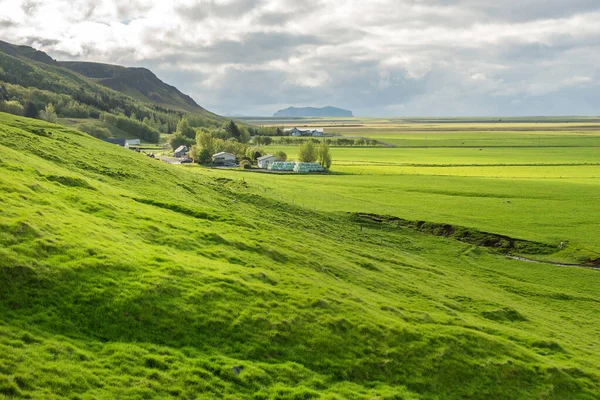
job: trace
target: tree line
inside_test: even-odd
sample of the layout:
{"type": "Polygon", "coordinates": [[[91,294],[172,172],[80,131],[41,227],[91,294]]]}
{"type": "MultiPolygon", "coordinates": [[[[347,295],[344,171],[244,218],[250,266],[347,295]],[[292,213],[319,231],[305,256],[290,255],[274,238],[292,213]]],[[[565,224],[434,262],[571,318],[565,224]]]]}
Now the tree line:
{"type": "Polygon", "coordinates": [[[273,139],[271,137],[267,144],[267,142],[263,142],[263,144],[268,145],[272,144],[277,145],[299,146],[304,144],[307,142],[311,142],[317,145],[321,143],[325,143],[330,147],[343,147],[366,146],[376,146],[379,144],[377,140],[362,138],[355,139],[342,137],[336,138],[325,138],[321,139],[312,137],[311,138],[293,137],[282,137],[273,139]]]}
{"type": "MultiPolygon", "coordinates": [[[[189,156],[197,163],[206,164],[210,163],[214,154],[221,152],[226,152],[234,155],[240,160],[248,165],[267,153],[260,145],[263,141],[254,139],[250,144],[250,128],[238,125],[232,120],[221,127],[210,129],[206,128],[194,129],[184,117],[178,125],[176,133],[171,136],[170,141],[171,146],[174,150],[181,145],[187,145],[190,149],[189,156]]],[[[319,162],[323,167],[328,169],[332,162],[329,146],[324,142],[320,142],[318,146],[312,141],[307,141],[300,147],[299,161],[306,162],[319,162]]],[[[272,154],[281,161],[287,161],[287,154],[281,150],[272,154]]]]}

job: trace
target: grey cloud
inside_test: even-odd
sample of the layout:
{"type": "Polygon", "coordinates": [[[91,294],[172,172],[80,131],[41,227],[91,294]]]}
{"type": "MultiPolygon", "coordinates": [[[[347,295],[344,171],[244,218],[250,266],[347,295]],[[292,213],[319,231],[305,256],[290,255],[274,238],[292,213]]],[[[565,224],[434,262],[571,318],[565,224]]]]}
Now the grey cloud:
{"type": "Polygon", "coordinates": [[[30,15],[31,15],[35,14],[38,10],[38,9],[42,2],[41,1],[33,0],[27,0],[22,3],[21,8],[25,14],[30,15]]]}
{"type": "Polygon", "coordinates": [[[17,25],[15,21],[11,19],[7,16],[4,16],[0,15],[0,28],[7,28],[12,27],[17,25]]]}
{"type": "Polygon", "coordinates": [[[56,39],[51,39],[40,37],[26,37],[24,40],[24,44],[33,47],[46,47],[53,46],[59,43],[60,41],[56,39]]]}
{"type": "Polygon", "coordinates": [[[132,1],[115,3],[112,8],[94,7],[94,1],[85,0],[79,12],[66,19],[65,26],[44,37],[29,37],[26,28],[44,22],[32,0],[21,5],[31,11],[22,25],[0,26],[3,37],[43,47],[55,58],[97,61],[150,68],[162,79],[194,97],[197,102],[208,109],[221,113],[268,114],[288,105],[333,105],[351,109],[358,115],[457,115],[598,113],[600,69],[600,35],[593,12],[600,11],[598,0],[508,0],[501,2],[485,2],[478,0],[387,0],[374,5],[368,2],[313,0],[299,2],[292,0],[213,0],[156,9],[151,2],[132,1]],[[114,29],[119,34],[99,41],[92,39],[77,40],[78,22],[95,18],[105,25],[104,32],[114,29]],[[581,30],[564,19],[579,15],[581,30]],[[155,15],[158,9],[165,17],[155,15]]]}
{"type": "Polygon", "coordinates": [[[237,18],[259,7],[264,2],[261,0],[235,0],[226,4],[222,4],[218,3],[213,0],[202,1],[190,6],[180,6],[176,8],[177,13],[182,17],[186,19],[198,22],[206,19],[210,17],[227,18],[237,18]]]}
{"type": "Polygon", "coordinates": [[[258,32],[245,35],[240,41],[222,40],[212,44],[196,46],[192,43],[181,42],[176,45],[172,45],[170,35],[164,38],[150,37],[146,39],[147,43],[155,47],[170,46],[170,58],[188,62],[198,62],[214,64],[245,63],[251,64],[286,58],[293,54],[299,47],[309,45],[317,45],[322,43],[319,37],[312,35],[296,35],[289,33],[272,33],[258,32]]]}
{"type": "Polygon", "coordinates": [[[472,10],[477,16],[477,22],[480,23],[494,21],[517,22],[523,22],[550,19],[556,19],[567,18],[577,14],[591,12],[600,10],[600,3],[595,0],[505,0],[494,2],[490,1],[470,0],[411,0],[410,3],[417,5],[423,5],[427,6],[449,8],[457,10],[472,10]]]}

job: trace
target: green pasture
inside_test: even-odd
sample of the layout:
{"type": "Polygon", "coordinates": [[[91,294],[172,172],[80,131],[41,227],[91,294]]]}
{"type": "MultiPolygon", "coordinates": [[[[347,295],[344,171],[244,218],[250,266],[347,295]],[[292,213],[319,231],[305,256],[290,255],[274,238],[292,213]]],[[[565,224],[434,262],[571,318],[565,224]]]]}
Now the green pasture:
{"type": "MultiPolygon", "coordinates": [[[[600,217],[597,212],[596,198],[600,195],[600,148],[575,147],[571,148],[412,148],[332,148],[333,163],[332,174],[325,176],[270,175],[232,171],[215,172],[218,176],[241,177],[265,188],[266,192],[318,210],[366,212],[392,215],[411,220],[420,220],[469,226],[486,231],[556,244],[566,241],[590,256],[600,256],[600,217]]],[[[284,150],[292,160],[297,156],[298,147],[267,146],[266,151],[284,150]]]]}
{"type": "MultiPolygon", "coordinates": [[[[331,152],[336,164],[407,166],[467,166],[480,165],[513,166],[590,165],[600,165],[600,147],[566,148],[444,148],[410,148],[360,147],[338,148],[332,147],[331,152]]],[[[297,157],[299,146],[265,146],[264,149],[267,153],[282,150],[292,159],[297,157]]]]}
{"type": "Polygon", "coordinates": [[[457,133],[453,132],[444,133],[434,132],[399,132],[396,128],[388,132],[377,129],[346,129],[337,131],[346,136],[362,136],[400,147],[478,147],[482,148],[489,147],[527,147],[531,148],[544,147],[600,147],[600,131],[551,131],[525,132],[515,133],[514,131],[472,132],[457,133]]]}
{"type": "Polygon", "coordinates": [[[343,211],[399,214],[410,219],[439,220],[552,243],[572,236],[567,248],[544,257],[570,258],[593,247],[599,232],[593,211],[598,188],[594,180],[506,180],[502,178],[366,175],[277,176],[169,165],[65,127],[0,113],[0,397],[42,399],[310,399],[596,399],[600,393],[600,320],[598,271],[587,268],[534,264],[513,260],[496,251],[386,223],[360,222],[343,211]]]}

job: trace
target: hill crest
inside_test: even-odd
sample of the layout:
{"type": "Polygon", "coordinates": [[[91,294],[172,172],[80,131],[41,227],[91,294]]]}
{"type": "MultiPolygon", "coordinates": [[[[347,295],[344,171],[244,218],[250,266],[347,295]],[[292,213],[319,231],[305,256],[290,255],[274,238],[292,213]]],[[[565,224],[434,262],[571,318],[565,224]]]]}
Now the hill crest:
{"type": "Polygon", "coordinates": [[[168,84],[159,79],[151,70],[143,67],[128,67],[117,65],[90,62],[68,61],[60,61],[59,65],[93,80],[102,85],[130,96],[138,100],[163,106],[180,109],[191,112],[200,112],[206,110],[198,105],[190,96],[183,93],[174,86],[168,84]]]}

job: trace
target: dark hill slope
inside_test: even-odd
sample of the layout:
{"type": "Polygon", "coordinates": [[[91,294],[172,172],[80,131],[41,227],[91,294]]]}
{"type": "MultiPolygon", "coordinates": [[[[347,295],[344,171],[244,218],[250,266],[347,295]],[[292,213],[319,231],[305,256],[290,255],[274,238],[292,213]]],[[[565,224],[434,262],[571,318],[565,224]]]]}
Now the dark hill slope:
{"type": "Polygon", "coordinates": [[[86,62],[59,62],[60,65],[94,80],[98,83],[110,88],[126,94],[140,101],[195,113],[202,113],[207,111],[201,107],[190,97],[182,93],[176,88],[163,82],[152,72],[145,68],[130,68],[119,66],[106,64],[86,62]]]}
{"type": "Polygon", "coordinates": [[[55,65],[58,63],[47,54],[43,52],[28,46],[24,46],[11,44],[7,42],[0,41],[0,51],[5,53],[14,57],[20,57],[40,62],[51,65],[55,65]]]}
{"type": "Polygon", "coordinates": [[[210,124],[221,125],[227,120],[200,107],[188,96],[161,81],[149,70],[142,68],[128,68],[102,64],[88,63],[64,63],[55,61],[45,53],[27,46],[19,46],[0,41],[0,84],[4,82],[22,87],[4,89],[0,88],[0,96],[6,91],[8,99],[17,98],[20,102],[32,101],[42,108],[47,103],[67,102],[73,100],[92,108],[92,113],[106,112],[116,114],[124,112],[127,116],[134,112],[140,119],[153,116],[164,124],[175,126],[184,112],[205,118],[210,124]],[[92,76],[99,75],[106,79],[87,78],[86,73],[92,76]],[[31,89],[37,89],[45,92],[36,92],[31,89]]]}
{"type": "Polygon", "coordinates": [[[595,271],[518,263],[469,245],[391,226],[366,225],[362,228],[345,215],[313,212],[261,196],[262,191],[238,179],[214,178],[214,173],[194,167],[171,166],[67,128],[0,113],[0,398],[198,398],[289,399],[597,399],[600,392],[597,334],[600,319],[597,295],[600,289],[595,271]]]}
{"type": "Polygon", "coordinates": [[[289,108],[277,111],[273,116],[276,117],[353,117],[352,111],[342,109],[334,107],[329,106],[321,108],[309,107],[289,107],[289,108]]]}

